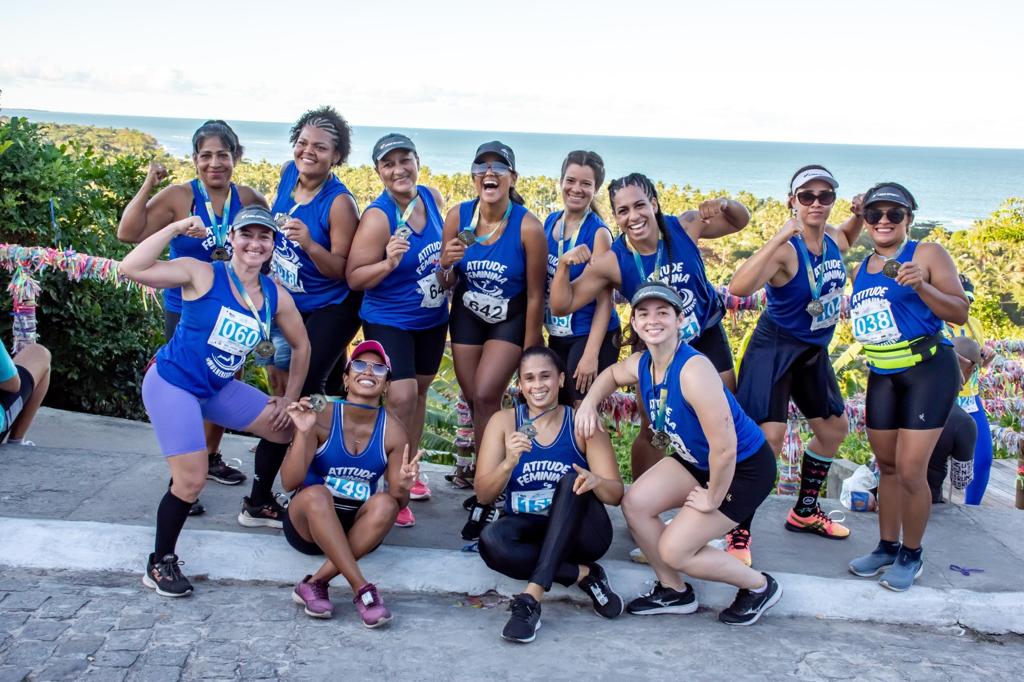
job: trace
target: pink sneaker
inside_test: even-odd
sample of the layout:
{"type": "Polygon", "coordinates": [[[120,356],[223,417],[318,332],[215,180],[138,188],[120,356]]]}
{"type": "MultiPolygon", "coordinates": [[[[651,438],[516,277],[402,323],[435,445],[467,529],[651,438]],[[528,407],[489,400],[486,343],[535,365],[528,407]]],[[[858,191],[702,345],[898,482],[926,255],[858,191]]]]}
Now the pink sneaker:
{"type": "Polygon", "coordinates": [[[429,500],[431,496],[431,491],[428,485],[428,479],[426,474],[421,473],[410,490],[410,499],[421,501],[429,500]]]}
{"type": "Polygon", "coordinates": [[[402,528],[406,528],[414,526],[416,522],[412,510],[407,506],[399,511],[395,521],[395,526],[402,528]]]}
{"type": "Polygon", "coordinates": [[[353,601],[366,628],[375,628],[390,621],[392,616],[390,612],[383,602],[378,593],[376,586],[371,583],[368,583],[358,591],[353,601]]]}
{"type": "Polygon", "coordinates": [[[333,616],[334,607],[329,598],[328,591],[328,583],[324,581],[310,581],[311,576],[307,575],[293,590],[292,597],[294,602],[303,606],[306,614],[315,618],[328,619],[333,616]]]}

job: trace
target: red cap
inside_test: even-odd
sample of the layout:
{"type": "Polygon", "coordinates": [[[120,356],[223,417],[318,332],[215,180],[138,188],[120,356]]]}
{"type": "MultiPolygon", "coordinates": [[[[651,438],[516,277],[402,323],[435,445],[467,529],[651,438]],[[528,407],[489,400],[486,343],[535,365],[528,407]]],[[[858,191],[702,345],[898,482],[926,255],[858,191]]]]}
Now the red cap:
{"type": "Polygon", "coordinates": [[[372,352],[378,354],[383,360],[389,371],[392,369],[391,362],[383,347],[378,341],[372,340],[364,340],[358,344],[352,352],[350,358],[355,359],[360,355],[367,352],[372,352]]]}

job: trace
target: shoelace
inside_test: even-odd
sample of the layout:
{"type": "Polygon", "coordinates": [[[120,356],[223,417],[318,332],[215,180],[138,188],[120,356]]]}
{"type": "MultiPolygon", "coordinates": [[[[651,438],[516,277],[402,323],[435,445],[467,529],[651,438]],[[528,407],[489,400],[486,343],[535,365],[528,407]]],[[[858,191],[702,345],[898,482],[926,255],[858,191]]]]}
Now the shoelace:
{"type": "Polygon", "coordinates": [[[185,563],[185,562],[181,560],[175,561],[161,561],[159,564],[160,573],[166,576],[169,575],[173,580],[177,580],[183,578],[182,572],[179,567],[185,563]]]}
{"type": "Polygon", "coordinates": [[[319,581],[310,581],[310,585],[312,589],[314,597],[318,599],[329,600],[328,591],[328,587],[327,583],[317,580],[319,581]]]}
{"type": "Polygon", "coordinates": [[[730,534],[731,545],[735,549],[743,550],[748,548],[750,539],[750,533],[742,530],[740,531],[735,531],[730,534]]]}
{"type": "Polygon", "coordinates": [[[509,609],[514,615],[527,621],[530,617],[532,610],[526,600],[514,599],[510,603],[509,609]]]}

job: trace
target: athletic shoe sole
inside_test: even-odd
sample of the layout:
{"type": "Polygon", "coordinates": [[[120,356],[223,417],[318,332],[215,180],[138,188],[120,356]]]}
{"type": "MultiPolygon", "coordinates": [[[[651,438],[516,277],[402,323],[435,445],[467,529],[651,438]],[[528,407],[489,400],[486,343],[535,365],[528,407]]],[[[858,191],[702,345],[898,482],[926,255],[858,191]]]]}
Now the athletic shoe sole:
{"type": "Polygon", "coordinates": [[[874,577],[884,572],[894,564],[886,564],[869,573],[867,572],[859,572],[854,570],[852,566],[848,566],[849,572],[859,577],[874,577]]]}
{"type": "Polygon", "coordinates": [[[751,620],[743,622],[724,622],[724,624],[732,626],[747,626],[752,625],[757,622],[762,615],[776,604],[777,604],[781,597],[783,592],[781,585],[779,585],[776,591],[754,616],[751,620]]]}
{"type": "Polygon", "coordinates": [[[431,493],[429,492],[422,494],[414,494],[410,492],[410,500],[417,501],[425,501],[431,499],[431,493]]]}
{"type": "Polygon", "coordinates": [[[228,479],[216,476],[208,473],[206,477],[208,480],[212,480],[218,483],[225,485],[231,486],[240,484],[244,482],[247,478],[233,479],[228,479]]]}
{"type": "MultiPolygon", "coordinates": [[[[879,582],[880,585],[892,591],[897,592],[903,592],[909,590],[911,586],[903,587],[894,587],[887,582],[882,578],[879,582]]],[[[923,570],[923,564],[916,572],[914,576],[914,581],[922,574],[923,570]]],[[[911,587],[913,583],[912,580],[911,587]]]]}
{"type": "Polygon", "coordinates": [[[172,598],[186,597],[192,595],[192,589],[190,589],[186,592],[180,593],[173,593],[162,590],[156,582],[151,579],[148,575],[144,575],[141,580],[145,586],[156,591],[157,594],[161,596],[172,598]]]}
{"type": "Polygon", "coordinates": [[[691,614],[696,612],[700,606],[696,599],[693,603],[684,605],[663,607],[654,609],[648,609],[640,611],[628,611],[633,615],[642,616],[649,615],[672,614],[691,614]]]}
{"type": "Polygon", "coordinates": [[[363,626],[369,629],[374,629],[378,627],[382,626],[390,622],[393,618],[393,615],[379,620],[373,624],[369,624],[363,621],[363,626]]]}
{"type": "Polygon", "coordinates": [[[304,607],[305,614],[311,617],[321,619],[331,619],[333,616],[333,612],[316,613],[309,610],[304,601],[298,594],[293,591],[292,594],[292,598],[295,603],[304,607]]]}
{"type": "Polygon", "coordinates": [[[844,540],[851,536],[849,535],[844,536],[832,535],[815,529],[811,527],[793,525],[787,520],[785,523],[785,529],[792,532],[810,533],[825,538],[835,540],[844,540]]]}
{"type": "Polygon", "coordinates": [[[529,643],[533,642],[536,638],[536,632],[541,628],[542,622],[538,620],[533,633],[529,638],[520,638],[508,637],[503,632],[501,636],[504,640],[516,643],[529,643]]]}
{"type": "Polygon", "coordinates": [[[279,520],[266,519],[251,516],[243,511],[237,516],[237,520],[240,525],[253,528],[258,527],[267,527],[279,529],[283,528],[283,522],[279,520]]]}

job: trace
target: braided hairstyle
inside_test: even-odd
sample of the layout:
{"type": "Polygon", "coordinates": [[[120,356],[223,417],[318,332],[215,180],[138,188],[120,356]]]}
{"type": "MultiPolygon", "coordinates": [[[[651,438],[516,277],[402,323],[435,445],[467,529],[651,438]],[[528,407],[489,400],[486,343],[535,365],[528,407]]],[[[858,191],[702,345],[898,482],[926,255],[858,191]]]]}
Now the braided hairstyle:
{"type": "MultiPolygon", "coordinates": [[[[640,173],[632,173],[611,181],[608,189],[610,202],[614,215],[615,207],[615,198],[619,191],[626,187],[637,187],[644,193],[646,197],[656,205],[655,216],[659,231],[668,251],[669,260],[671,261],[671,243],[670,238],[661,209],[656,188],[653,182],[646,176],[640,173]]],[[[627,240],[626,233],[622,231],[621,238],[627,240]]]]}
{"type": "Polygon", "coordinates": [[[291,128],[289,138],[292,145],[296,144],[304,127],[309,126],[320,129],[328,133],[334,141],[335,149],[339,154],[339,160],[334,165],[340,165],[346,162],[351,150],[351,128],[345,118],[340,115],[332,106],[323,106],[306,111],[291,128]]]}

